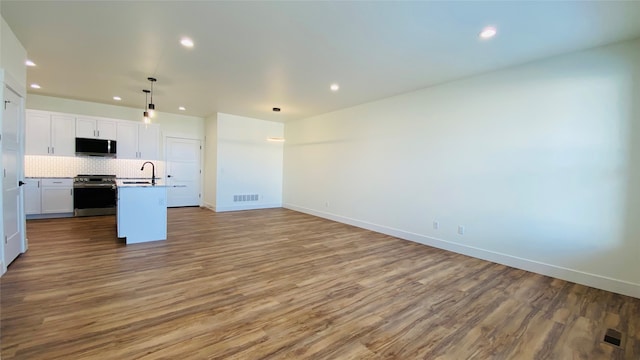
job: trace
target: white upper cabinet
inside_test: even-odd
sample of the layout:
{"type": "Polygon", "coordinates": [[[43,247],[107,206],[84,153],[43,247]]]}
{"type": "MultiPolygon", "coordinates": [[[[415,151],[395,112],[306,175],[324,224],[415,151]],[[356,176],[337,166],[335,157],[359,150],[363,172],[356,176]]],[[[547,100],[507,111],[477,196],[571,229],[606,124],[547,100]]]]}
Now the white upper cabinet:
{"type": "Polygon", "coordinates": [[[121,159],[137,159],[154,160],[159,158],[159,147],[160,133],[159,126],[154,124],[148,125],[126,121],[118,121],[117,138],[117,157],[121,159]]]}
{"type": "Polygon", "coordinates": [[[137,142],[138,124],[131,121],[122,121],[117,124],[117,157],[121,159],[138,159],[138,146],[137,142]]]}
{"type": "Polygon", "coordinates": [[[59,114],[53,114],[42,111],[26,110],[26,116],[25,139],[25,155],[32,155],[74,156],[75,152],[75,117],[71,115],[59,114]]]}
{"type": "Polygon", "coordinates": [[[52,154],[58,156],[75,156],[75,117],[68,115],[51,115],[51,134],[52,154]]]}
{"type": "Polygon", "coordinates": [[[51,116],[47,113],[43,113],[31,111],[26,111],[25,132],[25,154],[30,155],[50,155],[51,139],[51,116]]]}
{"type": "Polygon", "coordinates": [[[156,124],[147,125],[133,121],[106,119],[48,112],[37,110],[26,110],[25,140],[25,155],[34,155],[75,156],[75,138],[85,138],[111,140],[117,140],[117,158],[126,159],[133,159],[156,160],[160,159],[160,126],[156,124]]]}
{"type": "Polygon", "coordinates": [[[155,125],[148,125],[138,124],[138,150],[140,158],[147,160],[152,160],[159,159],[159,149],[160,131],[159,126],[155,125]]]}
{"type": "Polygon", "coordinates": [[[102,119],[87,117],[82,117],[78,116],[76,120],[76,137],[83,138],[101,139],[110,140],[116,140],[117,134],[117,122],[114,120],[102,119]]]}

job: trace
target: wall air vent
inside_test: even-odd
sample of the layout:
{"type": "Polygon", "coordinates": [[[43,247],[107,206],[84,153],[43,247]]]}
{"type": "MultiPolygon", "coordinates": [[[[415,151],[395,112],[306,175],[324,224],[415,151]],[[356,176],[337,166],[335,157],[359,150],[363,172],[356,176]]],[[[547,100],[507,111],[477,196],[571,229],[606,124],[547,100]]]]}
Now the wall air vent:
{"type": "Polygon", "coordinates": [[[618,331],[610,328],[606,330],[603,341],[606,343],[619,347],[621,346],[622,338],[622,333],[618,331]]]}
{"type": "Polygon", "coordinates": [[[233,201],[236,202],[258,201],[259,201],[259,195],[257,194],[244,194],[242,195],[234,195],[233,197],[233,201]]]}

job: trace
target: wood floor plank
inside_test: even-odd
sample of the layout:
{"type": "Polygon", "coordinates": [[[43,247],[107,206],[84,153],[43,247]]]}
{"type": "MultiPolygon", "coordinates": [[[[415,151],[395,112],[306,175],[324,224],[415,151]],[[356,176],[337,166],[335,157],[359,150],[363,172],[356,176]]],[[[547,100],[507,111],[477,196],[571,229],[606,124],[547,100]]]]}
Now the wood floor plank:
{"type": "Polygon", "coordinates": [[[640,359],[640,300],[460,255],[285,209],[216,213],[200,208],[168,209],[168,241],[127,246],[117,239],[114,216],[28,221],[29,252],[20,256],[0,280],[0,343],[2,359],[375,359],[640,359]],[[605,329],[613,328],[624,334],[621,348],[601,342],[605,329]]]}

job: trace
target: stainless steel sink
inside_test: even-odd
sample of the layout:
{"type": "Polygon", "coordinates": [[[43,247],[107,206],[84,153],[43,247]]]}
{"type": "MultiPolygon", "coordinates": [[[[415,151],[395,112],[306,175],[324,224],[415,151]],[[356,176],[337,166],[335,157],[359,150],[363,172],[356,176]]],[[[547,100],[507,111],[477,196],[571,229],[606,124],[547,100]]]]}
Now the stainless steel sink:
{"type": "Polygon", "coordinates": [[[148,181],[123,181],[123,184],[150,184],[150,182],[148,181]]]}

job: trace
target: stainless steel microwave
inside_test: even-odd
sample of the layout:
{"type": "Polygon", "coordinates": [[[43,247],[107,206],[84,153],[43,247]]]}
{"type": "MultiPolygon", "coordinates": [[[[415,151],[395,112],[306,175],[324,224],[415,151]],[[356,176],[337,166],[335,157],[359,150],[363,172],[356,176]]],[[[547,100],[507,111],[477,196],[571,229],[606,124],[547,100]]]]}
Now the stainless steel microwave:
{"type": "Polygon", "coordinates": [[[75,154],[78,156],[91,156],[112,157],[116,157],[117,151],[116,141],[114,140],[93,139],[85,138],[76,138],[75,145],[75,154]]]}

